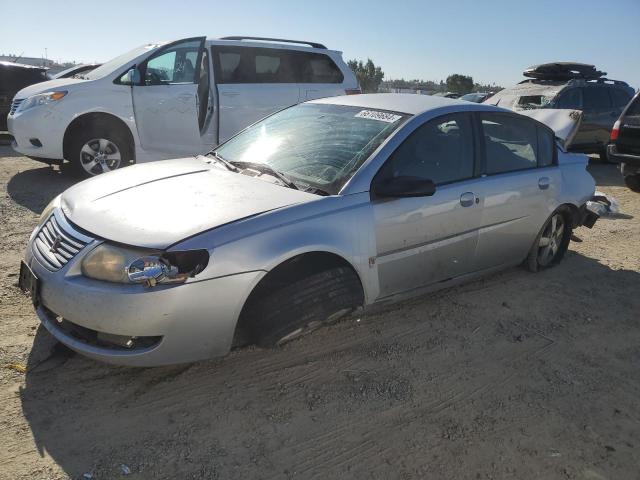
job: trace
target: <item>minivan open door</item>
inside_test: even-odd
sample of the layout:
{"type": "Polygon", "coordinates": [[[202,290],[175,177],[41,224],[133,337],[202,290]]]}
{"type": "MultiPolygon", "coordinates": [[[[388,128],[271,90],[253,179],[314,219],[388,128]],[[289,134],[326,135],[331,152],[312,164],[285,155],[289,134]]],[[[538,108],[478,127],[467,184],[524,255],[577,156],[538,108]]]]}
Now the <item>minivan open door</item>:
{"type": "Polygon", "coordinates": [[[213,106],[213,99],[211,94],[210,63],[205,46],[205,37],[195,37],[177,41],[166,45],[154,53],[138,66],[139,78],[132,88],[133,109],[141,145],[144,150],[189,155],[203,153],[213,146],[214,136],[210,135],[213,106]]]}

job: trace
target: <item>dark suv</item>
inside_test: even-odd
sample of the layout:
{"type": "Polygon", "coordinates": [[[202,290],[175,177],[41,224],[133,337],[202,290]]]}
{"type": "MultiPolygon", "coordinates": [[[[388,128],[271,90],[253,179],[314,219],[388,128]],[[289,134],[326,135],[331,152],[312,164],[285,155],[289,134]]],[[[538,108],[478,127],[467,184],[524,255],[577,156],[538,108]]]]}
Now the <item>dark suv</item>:
{"type": "Polygon", "coordinates": [[[524,75],[532,78],[524,80],[513,87],[502,90],[484,102],[518,111],[522,110],[542,108],[574,109],[583,111],[583,118],[581,126],[570,147],[572,151],[600,154],[602,158],[607,159],[607,146],[613,125],[633,96],[634,91],[626,82],[604,79],[605,72],[597,71],[593,65],[562,62],[550,64],[538,65],[525,70],[524,75]]]}
{"type": "Polygon", "coordinates": [[[640,91],[626,107],[619,118],[615,123],[611,132],[610,143],[608,147],[608,156],[611,161],[621,164],[621,169],[626,185],[633,191],[640,192],[640,91]]]}
{"type": "Polygon", "coordinates": [[[30,85],[48,80],[45,68],[37,67],[10,62],[0,62],[0,132],[7,131],[7,119],[13,98],[16,93],[23,88],[30,85]]]}

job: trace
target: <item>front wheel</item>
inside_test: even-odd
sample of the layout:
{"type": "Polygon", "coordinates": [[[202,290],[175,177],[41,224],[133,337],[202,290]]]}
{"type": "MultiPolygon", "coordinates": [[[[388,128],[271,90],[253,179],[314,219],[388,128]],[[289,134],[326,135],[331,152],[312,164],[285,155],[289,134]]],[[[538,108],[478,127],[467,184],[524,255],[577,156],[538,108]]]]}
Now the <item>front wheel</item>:
{"type": "Polygon", "coordinates": [[[85,177],[89,177],[115,170],[129,163],[130,153],[130,149],[126,141],[118,135],[114,133],[103,133],[89,129],[88,131],[83,132],[74,139],[71,146],[71,158],[69,158],[71,170],[76,176],[85,177]]]}
{"type": "Polygon", "coordinates": [[[541,269],[549,268],[559,263],[562,259],[568,247],[572,231],[572,227],[569,215],[561,211],[555,211],[542,228],[535,241],[525,261],[525,267],[532,272],[536,272],[541,269]]]}
{"type": "Polygon", "coordinates": [[[331,323],[353,311],[362,304],[362,293],[357,275],[353,270],[345,267],[338,267],[312,274],[293,283],[282,287],[256,300],[243,312],[246,316],[251,339],[255,343],[264,347],[276,347],[307,334],[324,324],[331,323]]]}

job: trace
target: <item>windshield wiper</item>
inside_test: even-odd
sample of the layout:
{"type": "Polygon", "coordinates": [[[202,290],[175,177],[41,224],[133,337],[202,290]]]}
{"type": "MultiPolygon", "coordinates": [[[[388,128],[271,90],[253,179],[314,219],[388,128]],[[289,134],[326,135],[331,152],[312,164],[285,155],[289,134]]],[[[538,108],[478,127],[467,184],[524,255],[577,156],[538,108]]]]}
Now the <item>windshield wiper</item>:
{"type": "Polygon", "coordinates": [[[237,167],[230,162],[221,157],[217,152],[213,151],[208,153],[205,155],[211,158],[212,158],[223,165],[229,170],[233,171],[234,172],[239,172],[239,171],[238,167],[237,167]]]}
{"type": "Polygon", "coordinates": [[[281,172],[277,171],[267,164],[263,163],[257,163],[245,161],[234,161],[230,162],[233,166],[243,168],[250,168],[275,177],[285,184],[288,187],[294,189],[299,190],[299,187],[291,180],[281,172]]]}

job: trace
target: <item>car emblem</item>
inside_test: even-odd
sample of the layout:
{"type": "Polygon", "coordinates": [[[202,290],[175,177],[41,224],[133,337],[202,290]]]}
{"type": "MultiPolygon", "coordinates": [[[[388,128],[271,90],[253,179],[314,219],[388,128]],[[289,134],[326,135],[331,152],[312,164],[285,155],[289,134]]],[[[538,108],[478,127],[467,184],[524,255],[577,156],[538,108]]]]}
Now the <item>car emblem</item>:
{"type": "Polygon", "coordinates": [[[62,243],[62,238],[59,234],[55,239],[49,250],[52,253],[58,253],[58,248],[62,243]]]}

